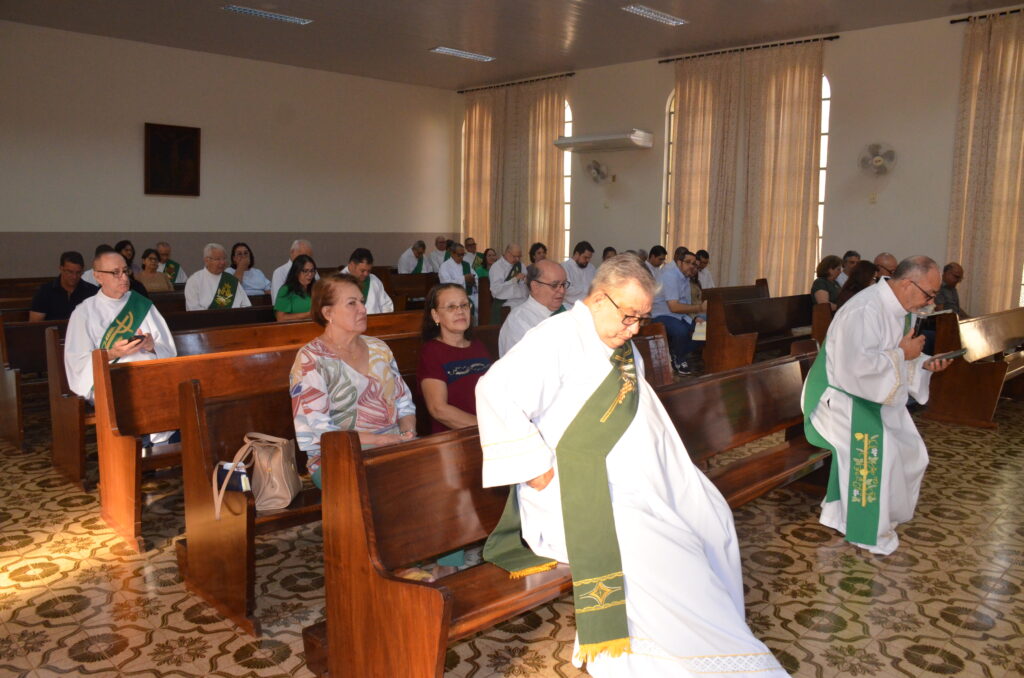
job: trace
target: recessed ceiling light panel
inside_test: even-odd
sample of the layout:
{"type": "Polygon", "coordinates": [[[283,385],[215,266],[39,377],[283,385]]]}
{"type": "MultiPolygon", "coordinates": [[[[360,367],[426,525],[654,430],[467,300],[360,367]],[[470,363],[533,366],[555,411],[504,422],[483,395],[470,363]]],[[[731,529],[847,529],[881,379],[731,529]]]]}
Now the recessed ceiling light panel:
{"type": "Polygon", "coordinates": [[[431,52],[482,62],[490,62],[495,60],[495,57],[485,55],[456,49],[442,46],[438,46],[430,50],[431,52]]]}
{"type": "Polygon", "coordinates": [[[650,20],[656,21],[671,26],[679,26],[687,24],[687,20],[638,4],[633,4],[622,7],[623,10],[650,20]]]}
{"type": "Polygon", "coordinates": [[[301,25],[306,25],[312,23],[313,19],[308,19],[287,15],[236,5],[226,5],[221,9],[241,14],[266,19],[294,24],[301,25]]]}

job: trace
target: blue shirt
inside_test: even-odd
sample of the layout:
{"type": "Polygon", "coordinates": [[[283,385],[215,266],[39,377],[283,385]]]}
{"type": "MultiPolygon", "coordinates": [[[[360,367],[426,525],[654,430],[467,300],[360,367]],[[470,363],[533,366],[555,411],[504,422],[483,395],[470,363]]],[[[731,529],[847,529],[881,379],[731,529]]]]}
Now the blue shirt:
{"type": "Polygon", "coordinates": [[[656,318],[660,316],[671,316],[691,324],[693,320],[688,314],[674,313],[668,308],[667,299],[680,303],[691,304],[691,295],[690,282],[679,269],[674,262],[670,265],[666,265],[662,270],[660,291],[656,294],[652,306],[652,316],[656,318]]]}

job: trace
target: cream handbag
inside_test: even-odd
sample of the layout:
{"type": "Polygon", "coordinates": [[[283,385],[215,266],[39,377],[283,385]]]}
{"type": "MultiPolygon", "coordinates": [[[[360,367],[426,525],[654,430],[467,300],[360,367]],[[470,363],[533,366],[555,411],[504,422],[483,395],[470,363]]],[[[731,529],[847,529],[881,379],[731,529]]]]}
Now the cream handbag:
{"type": "Polygon", "coordinates": [[[294,441],[254,432],[245,434],[244,442],[230,464],[219,464],[213,469],[212,483],[215,519],[219,520],[224,495],[234,474],[242,475],[242,482],[234,484],[233,488],[248,489],[247,485],[251,485],[257,512],[287,508],[301,489],[302,483],[296,468],[294,441]],[[223,476],[218,487],[219,474],[223,476]]]}

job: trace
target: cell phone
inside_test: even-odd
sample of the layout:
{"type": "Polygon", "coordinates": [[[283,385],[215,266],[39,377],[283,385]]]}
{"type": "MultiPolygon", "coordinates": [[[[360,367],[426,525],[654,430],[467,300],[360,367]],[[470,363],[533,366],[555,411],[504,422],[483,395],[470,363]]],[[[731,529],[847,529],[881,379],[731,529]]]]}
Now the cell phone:
{"type": "Polygon", "coordinates": [[[966,355],[967,349],[961,349],[940,354],[933,356],[926,360],[926,362],[930,362],[949,359],[954,359],[961,356],[966,355]]]}
{"type": "Polygon", "coordinates": [[[920,315],[916,315],[912,337],[916,338],[921,334],[921,330],[926,317],[920,315]]]}
{"type": "Polygon", "coordinates": [[[145,335],[135,335],[127,342],[129,346],[137,343],[145,339],[145,335]]]}

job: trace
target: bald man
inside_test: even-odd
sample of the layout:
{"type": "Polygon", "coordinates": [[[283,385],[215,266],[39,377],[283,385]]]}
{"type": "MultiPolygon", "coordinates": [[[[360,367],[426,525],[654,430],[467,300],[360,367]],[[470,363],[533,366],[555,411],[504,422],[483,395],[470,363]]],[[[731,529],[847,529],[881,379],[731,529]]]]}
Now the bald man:
{"type": "Polygon", "coordinates": [[[548,318],[566,310],[563,304],[568,286],[565,270],[558,264],[544,258],[527,267],[526,282],[530,295],[524,302],[513,309],[501,327],[499,338],[499,355],[504,356],[528,331],[548,318]]]}

